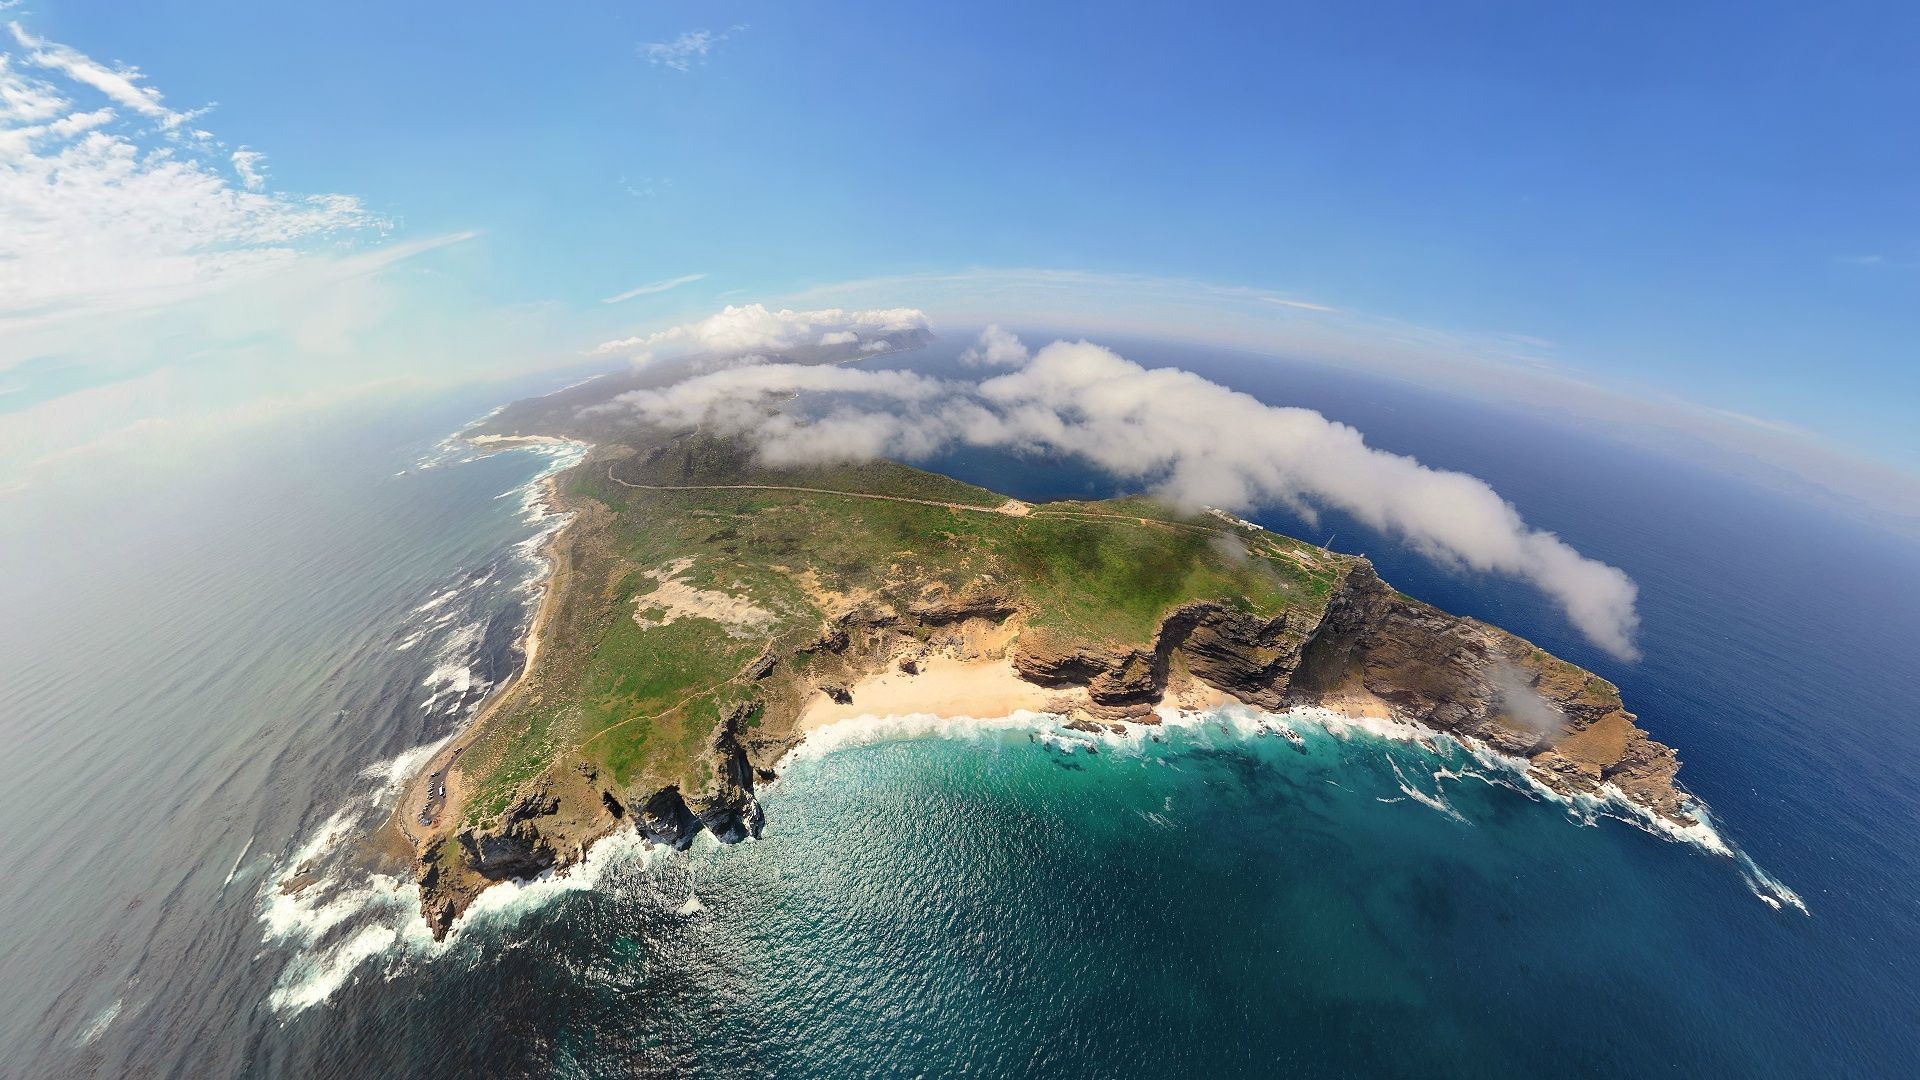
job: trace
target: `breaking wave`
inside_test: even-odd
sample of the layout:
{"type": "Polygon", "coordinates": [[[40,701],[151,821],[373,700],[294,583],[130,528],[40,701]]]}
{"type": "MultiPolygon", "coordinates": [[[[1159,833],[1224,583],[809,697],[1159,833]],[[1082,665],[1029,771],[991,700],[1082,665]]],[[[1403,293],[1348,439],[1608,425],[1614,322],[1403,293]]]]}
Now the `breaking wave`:
{"type": "Polygon", "coordinates": [[[1301,706],[1277,714],[1238,704],[1204,710],[1156,709],[1158,724],[1124,723],[1097,733],[1065,728],[1065,716],[1026,710],[998,718],[943,717],[927,714],[858,717],[825,725],[813,731],[780,761],[776,771],[850,747],[910,738],[937,738],[976,741],[1002,740],[1010,732],[1025,732],[1033,742],[1069,753],[1092,750],[1144,753],[1166,739],[1156,732],[1219,732],[1239,741],[1304,730],[1341,743],[1364,742],[1383,752],[1401,795],[1381,802],[1411,801],[1467,826],[1473,823],[1447,800],[1445,784],[1475,782],[1508,789],[1535,801],[1556,805],[1578,824],[1594,827],[1604,817],[1733,862],[1751,893],[1774,910],[1809,911],[1800,895],[1763,869],[1746,852],[1721,834],[1705,804],[1695,798],[1689,807],[1698,821],[1681,826],[1640,807],[1613,785],[1604,785],[1598,794],[1561,794],[1535,779],[1526,760],[1503,755],[1479,743],[1389,718],[1348,716],[1319,707],[1301,706]],[[1407,773],[1426,769],[1434,790],[1424,790],[1407,773]],[[1409,749],[1419,752],[1418,766],[1394,756],[1409,749]]]}
{"type": "MultiPolygon", "coordinates": [[[[558,441],[477,447],[465,438],[468,425],[414,464],[415,469],[440,468],[503,452],[531,453],[546,460],[530,480],[501,494],[519,501],[517,518],[529,531],[490,561],[442,585],[411,607],[394,633],[391,648],[400,654],[421,650],[423,674],[417,676],[418,709],[436,718],[445,734],[360,771],[365,786],[336,809],[285,857],[274,860],[260,888],[258,917],[264,943],[282,949],[286,958],[268,998],[274,1011],[292,1014],[326,1001],[365,965],[381,964],[390,978],[411,958],[431,957],[452,947],[460,933],[436,943],[419,911],[415,883],[406,876],[369,872],[353,859],[359,843],[385,820],[407,782],[478,710],[498,683],[500,633],[510,630],[521,640],[549,571],[542,547],[570,518],[547,505],[547,480],[580,460],[589,449],[585,444],[558,441]]],[[[608,861],[621,859],[619,845],[601,845],[590,859],[563,877],[491,888],[461,922],[507,918],[555,893],[591,887],[608,861]]],[[[250,840],[227,877],[230,885],[252,845],[250,840]]]]}

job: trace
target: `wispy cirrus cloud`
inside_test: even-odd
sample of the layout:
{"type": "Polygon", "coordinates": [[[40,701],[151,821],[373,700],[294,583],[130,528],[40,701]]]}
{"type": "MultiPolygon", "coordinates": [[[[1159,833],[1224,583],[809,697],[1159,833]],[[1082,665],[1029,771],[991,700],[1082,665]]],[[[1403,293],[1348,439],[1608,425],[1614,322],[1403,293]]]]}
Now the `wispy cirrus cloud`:
{"type": "Polygon", "coordinates": [[[1272,296],[1261,297],[1264,302],[1279,306],[1320,313],[1332,313],[1337,310],[1330,306],[1295,299],[1272,296]]]}
{"type": "Polygon", "coordinates": [[[521,307],[476,313],[463,296],[463,259],[434,253],[471,240],[468,231],[389,242],[390,222],[351,195],[270,192],[263,151],[225,143],[192,121],[207,110],[176,107],[133,66],[108,62],[0,18],[0,420],[0,493],[21,492],[93,451],[147,455],[161,442],[332,402],[362,386],[451,381],[524,366],[546,338],[541,312],[521,307]]]}
{"type": "Polygon", "coordinates": [[[640,54],[652,65],[665,67],[680,72],[689,72],[696,64],[703,64],[713,48],[748,28],[745,24],[736,24],[722,31],[712,31],[704,28],[686,31],[669,41],[645,43],[640,48],[640,54]]]}
{"type": "Polygon", "coordinates": [[[708,275],[704,273],[694,273],[641,285],[613,296],[603,298],[601,304],[616,304],[642,296],[661,293],[705,279],[708,275]]]}
{"type": "Polygon", "coordinates": [[[265,193],[262,153],[243,148],[226,154],[211,134],[185,125],[206,110],[175,110],[136,68],[101,62],[70,46],[46,40],[13,21],[0,41],[0,333],[77,314],[118,311],[166,304],[284,267],[323,242],[385,231],[389,223],[352,196],[265,193]]]}
{"type": "Polygon", "coordinates": [[[156,88],[141,85],[142,74],[135,67],[104,64],[66,45],[51,42],[33,35],[17,22],[9,24],[10,33],[18,45],[25,49],[28,62],[35,66],[57,72],[74,82],[92,87],[118,105],[133,112],[157,119],[167,128],[177,127],[198,113],[174,111],[163,104],[162,96],[156,88]]]}

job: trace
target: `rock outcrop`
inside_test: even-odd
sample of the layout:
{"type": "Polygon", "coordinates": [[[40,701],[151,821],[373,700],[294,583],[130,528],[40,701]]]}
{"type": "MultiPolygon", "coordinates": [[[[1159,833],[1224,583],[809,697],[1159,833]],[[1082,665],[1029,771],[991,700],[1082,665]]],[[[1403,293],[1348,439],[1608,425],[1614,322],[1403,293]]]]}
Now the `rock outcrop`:
{"type": "Polygon", "coordinates": [[[1502,754],[1527,761],[1536,780],[1564,795],[1598,795],[1609,784],[1639,807],[1682,827],[1694,823],[1689,800],[1675,785],[1679,756],[1637,727],[1612,684],[1489,624],[1447,613],[1391,590],[1365,561],[1354,559],[1315,626],[1291,625],[1288,615],[1266,621],[1219,602],[1189,603],[1166,616],[1152,649],[1107,649],[1039,634],[1023,635],[1013,657],[1021,676],[1042,686],[1084,686],[1097,706],[1119,709],[1160,700],[1176,667],[1216,689],[1261,709],[1314,705],[1397,719],[1480,743],[1502,754]]]}
{"type": "Polygon", "coordinates": [[[1046,634],[1024,634],[1017,644],[1012,661],[1023,678],[1047,687],[1084,686],[1098,706],[1122,706],[1157,702],[1166,692],[1177,655],[1189,675],[1247,702],[1265,708],[1279,708],[1308,636],[1285,615],[1266,620],[1219,602],[1195,602],[1176,609],[1163,620],[1152,649],[1105,649],[1083,643],[1066,643],[1046,634]]]}
{"type": "Polygon", "coordinates": [[[1679,756],[1637,727],[1612,684],[1501,629],[1473,619],[1454,616],[1393,591],[1362,561],[1348,573],[1305,651],[1286,698],[1289,704],[1382,706],[1393,717],[1480,742],[1504,754],[1526,760],[1535,779],[1564,795],[1593,795],[1609,784],[1638,806],[1679,826],[1694,823],[1691,802],[1675,784],[1679,756]]]}
{"type": "MultiPolygon", "coordinates": [[[[1043,687],[1085,687],[1094,719],[1075,719],[1088,730],[1146,715],[1177,684],[1197,682],[1261,709],[1307,705],[1397,719],[1477,743],[1524,762],[1535,779],[1560,794],[1604,796],[1610,788],[1647,813],[1681,826],[1694,824],[1692,802],[1675,784],[1678,756],[1637,727],[1611,684],[1494,626],[1443,612],[1388,588],[1363,559],[1343,559],[1343,574],[1322,605],[1301,605],[1268,619],[1228,600],[1188,602],[1165,615],[1150,647],[1109,647],[1029,627],[1014,638],[1011,659],[1020,676],[1043,687]]],[[[795,738],[756,737],[752,730],[764,704],[758,700],[729,709],[706,747],[714,780],[696,793],[668,785],[624,803],[583,761],[552,766],[489,827],[467,829],[421,858],[422,910],[439,936],[480,891],[496,881],[561,870],[581,860],[592,841],[628,826],[649,842],[683,848],[703,828],[728,843],[759,836],[764,819],[753,789],[795,738]]],[[[847,612],[829,621],[816,638],[786,655],[762,654],[742,674],[757,685],[778,667],[810,657],[849,682],[897,663],[907,673],[916,670],[902,643],[925,649],[927,640],[979,619],[998,626],[1021,612],[1002,595],[984,593],[932,599],[900,611],[847,612]]],[[[843,701],[846,683],[822,680],[810,686],[843,701]]]]}

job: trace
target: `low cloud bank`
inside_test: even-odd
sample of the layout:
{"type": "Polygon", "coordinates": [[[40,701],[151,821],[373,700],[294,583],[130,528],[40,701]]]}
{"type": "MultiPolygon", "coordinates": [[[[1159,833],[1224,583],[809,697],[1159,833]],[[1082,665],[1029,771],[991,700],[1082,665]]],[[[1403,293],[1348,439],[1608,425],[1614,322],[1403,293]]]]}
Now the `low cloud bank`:
{"type": "Polygon", "coordinates": [[[727,307],[710,317],[655,333],[605,342],[591,350],[591,355],[625,355],[640,363],[662,355],[709,353],[735,356],[782,351],[810,345],[850,344],[928,328],[923,312],[907,308],[863,310],[827,309],[798,311],[789,309],[771,310],[758,303],[727,307]]]}
{"type": "MultiPolygon", "coordinates": [[[[1552,597],[1582,634],[1616,657],[1635,659],[1637,587],[1620,569],[1585,557],[1550,532],[1533,528],[1483,480],[1369,447],[1360,432],[1311,410],[1270,405],[1181,369],[1143,367],[1097,344],[1057,341],[1034,352],[995,326],[967,353],[970,365],[1005,371],[970,385],[909,372],[759,363],[701,375],[661,389],[636,391],[609,402],[655,424],[705,426],[748,436],[768,464],[787,465],[930,455],[955,444],[1074,455],[1184,507],[1214,506],[1237,512],[1281,504],[1311,518],[1318,507],[1338,509],[1449,567],[1501,574],[1528,581],[1552,597]],[[832,396],[810,419],[768,409],[771,399],[805,390],[832,396]]],[[[731,309],[716,317],[730,324],[720,335],[735,341],[762,330],[735,333],[731,324],[804,323],[807,336],[827,329],[803,313],[731,309]]]]}

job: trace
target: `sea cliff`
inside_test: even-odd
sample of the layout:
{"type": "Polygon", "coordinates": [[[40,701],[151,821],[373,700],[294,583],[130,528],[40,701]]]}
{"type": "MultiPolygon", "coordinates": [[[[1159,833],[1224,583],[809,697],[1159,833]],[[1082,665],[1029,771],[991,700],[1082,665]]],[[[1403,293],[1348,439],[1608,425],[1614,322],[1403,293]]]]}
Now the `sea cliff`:
{"type": "MultiPolygon", "coordinates": [[[[413,863],[428,925],[443,936],[478,895],[499,881],[567,870],[600,838],[630,828],[651,844],[684,845],[701,829],[730,842],[758,835],[765,819],[755,792],[819,725],[869,715],[1056,715],[1064,725],[1132,733],[1160,722],[1165,712],[1239,703],[1273,713],[1306,706],[1400,723],[1500,756],[1541,789],[1562,798],[1617,805],[1652,828],[1682,832],[1704,823],[1676,780],[1678,756],[1638,727],[1612,684],[1494,626],[1448,614],[1387,587],[1367,561],[1273,533],[1225,514],[1138,498],[1030,504],[947,477],[888,461],[776,468],[739,436],[646,426],[618,407],[626,395],[683,378],[699,361],[608,376],[505,408],[466,435],[479,446],[503,447],[562,437],[593,447],[581,462],[551,479],[546,500],[570,522],[546,547],[553,574],[526,643],[526,669],[415,777],[384,835],[413,863]]],[[[881,344],[911,348],[918,336],[881,344]]]]}

